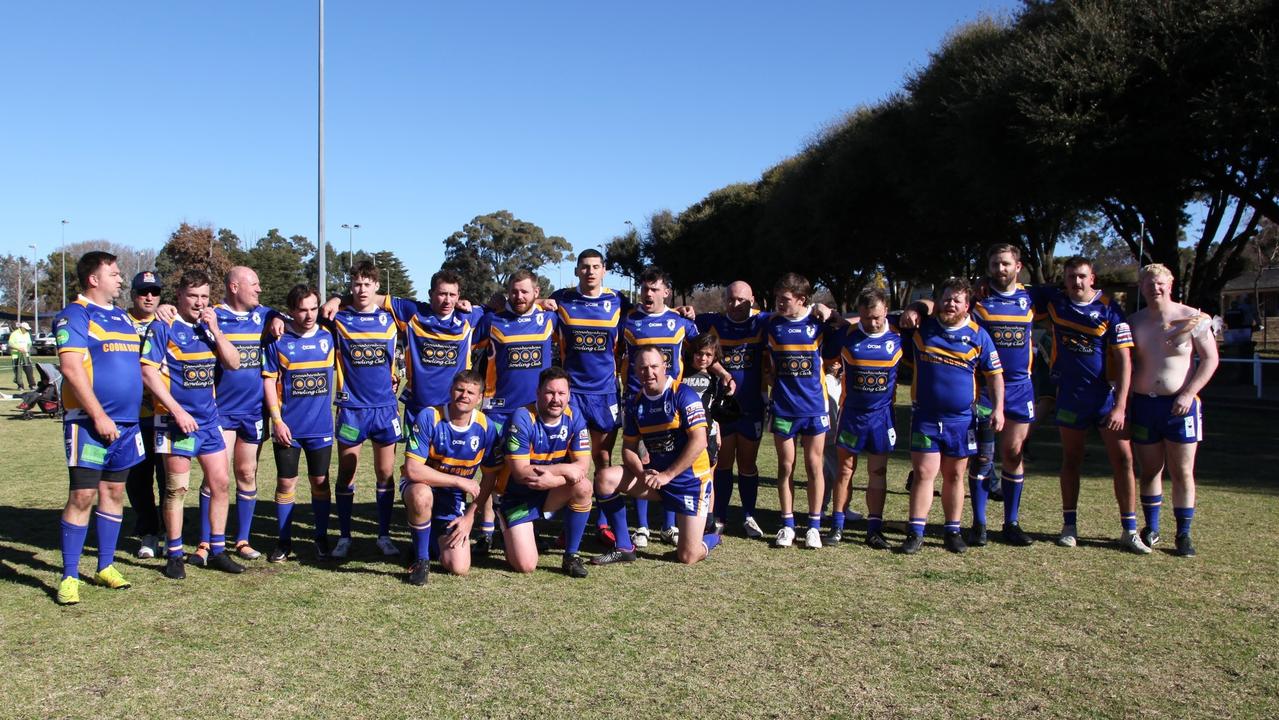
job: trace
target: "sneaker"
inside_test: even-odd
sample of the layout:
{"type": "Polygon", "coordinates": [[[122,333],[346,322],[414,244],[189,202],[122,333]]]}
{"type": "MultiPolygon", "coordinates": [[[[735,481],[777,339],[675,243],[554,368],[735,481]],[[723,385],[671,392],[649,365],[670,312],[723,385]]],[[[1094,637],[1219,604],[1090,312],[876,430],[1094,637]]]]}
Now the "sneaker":
{"type": "Polygon", "coordinates": [[[111,589],[126,589],[131,587],[131,583],[125,579],[117,569],[113,565],[109,565],[105,568],[98,571],[95,575],[93,580],[94,584],[111,589]]]}
{"type": "Polygon", "coordinates": [[[612,529],[607,525],[597,525],[597,538],[601,544],[612,547],[616,545],[616,536],[612,529]]]}
{"type": "Polygon", "coordinates": [[[185,571],[185,560],[183,555],[171,555],[166,558],[166,564],[163,572],[166,577],[175,580],[184,580],[186,576],[185,571]]]}
{"type": "Polygon", "coordinates": [[[943,543],[946,550],[956,554],[963,554],[969,548],[963,538],[962,533],[958,532],[948,532],[944,534],[944,539],[943,543]]]}
{"type": "Polygon", "coordinates": [[[429,579],[429,561],[425,560],[418,560],[411,565],[409,569],[408,580],[409,584],[416,586],[422,586],[426,585],[429,579]]]}
{"type": "Polygon", "coordinates": [[[71,605],[80,603],[80,596],[79,592],[82,582],[79,578],[63,577],[59,585],[56,597],[56,602],[60,605],[71,605]]]}
{"type": "Polygon", "coordinates": [[[983,523],[974,522],[972,526],[967,532],[964,538],[968,545],[979,547],[987,545],[988,541],[987,526],[983,523]]]}
{"type": "Polygon", "coordinates": [[[186,563],[193,566],[202,568],[206,567],[210,546],[206,543],[200,543],[197,547],[196,553],[186,555],[186,563]]]}
{"type": "Polygon", "coordinates": [[[269,553],[267,560],[271,563],[278,563],[285,562],[291,554],[291,544],[285,543],[280,543],[269,553]]]}
{"type": "Polygon", "coordinates": [[[646,527],[639,527],[634,530],[631,536],[632,543],[636,549],[648,547],[650,536],[650,530],[646,527]]]}
{"type": "Polygon", "coordinates": [[[796,535],[796,529],[784,526],[778,530],[773,544],[777,547],[790,547],[796,535]]]}
{"type": "Polygon", "coordinates": [[[488,558],[491,552],[491,537],[482,532],[476,539],[471,551],[474,558],[488,558]]]}
{"type": "Polygon", "coordinates": [[[247,541],[238,541],[234,547],[234,551],[241,559],[250,561],[260,558],[262,554],[251,546],[247,541]]]}
{"type": "Polygon", "coordinates": [[[320,537],[315,539],[314,543],[315,547],[315,558],[319,561],[327,561],[333,558],[332,552],[329,545],[327,537],[320,537]]]}
{"type": "Polygon", "coordinates": [[[580,555],[574,553],[572,554],[567,554],[563,557],[562,564],[562,568],[566,574],[573,578],[585,578],[588,574],[587,569],[580,555]]]}
{"type": "Polygon", "coordinates": [[[1144,543],[1137,532],[1125,530],[1119,540],[1121,547],[1126,550],[1135,554],[1151,554],[1151,548],[1144,543]]]}
{"type": "Polygon", "coordinates": [[[921,549],[923,542],[923,536],[913,533],[908,533],[905,539],[898,549],[902,554],[911,555],[915,554],[921,549]]]}
{"type": "Polygon", "coordinates": [[[611,551],[594,557],[589,561],[593,565],[603,565],[634,562],[637,558],[635,551],[630,550],[615,549],[611,551]]]}
{"type": "Polygon", "coordinates": [[[336,559],[344,559],[349,556],[352,543],[351,537],[339,537],[331,552],[331,556],[336,559]]]}
{"type": "Polygon", "coordinates": [[[764,534],[757,521],[751,516],[747,516],[743,524],[743,529],[746,537],[755,539],[762,538],[764,534]]]}
{"type": "Polygon", "coordinates": [[[804,543],[805,548],[810,549],[818,549],[822,548],[822,543],[820,531],[818,528],[808,528],[806,531],[804,543]]]}
{"type": "Polygon", "coordinates": [[[1034,541],[1020,526],[1018,523],[1004,523],[1001,533],[1002,540],[1007,544],[1015,546],[1024,547],[1032,545],[1034,541]]]}
{"type": "Polygon", "coordinates": [[[1059,547],[1068,547],[1072,548],[1076,546],[1077,542],[1077,530],[1075,525],[1063,525],[1062,530],[1055,542],[1059,547]]]}
{"type": "Polygon", "coordinates": [[[375,544],[384,556],[397,556],[400,554],[398,548],[389,536],[379,536],[375,544]]]}
{"type": "Polygon", "coordinates": [[[1175,539],[1176,555],[1183,557],[1192,557],[1196,556],[1196,550],[1188,532],[1184,534],[1176,534],[1175,539]]]}
{"type": "Polygon", "coordinates": [[[134,556],[139,559],[152,559],[156,557],[156,547],[158,544],[158,538],[154,535],[145,535],[141,538],[139,547],[134,556]]]}
{"type": "Polygon", "coordinates": [[[659,537],[663,543],[670,545],[677,545],[679,537],[679,529],[675,527],[661,529],[659,537]]]}
{"type": "Polygon", "coordinates": [[[1149,527],[1143,527],[1140,533],[1140,538],[1146,545],[1152,549],[1160,542],[1161,538],[1159,532],[1154,530],[1149,527]]]}
{"type": "Polygon", "coordinates": [[[234,574],[244,573],[245,567],[237,563],[231,558],[229,553],[224,552],[209,556],[207,564],[208,568],[222,571],[227,573],[234,574]]]}
{"type": "Polygon", "coordinates": [[[886,550],[890,549],[890,545],[882,533],[878,532],[868,534],[865,541],[867,546],[876,550],[886,550]]]}
{"type": "Polygon", "coordinates": [[[830,531],[827,542],[832,545],[838,545],[843,540],[843,529],[835,528],[830,531]]]}

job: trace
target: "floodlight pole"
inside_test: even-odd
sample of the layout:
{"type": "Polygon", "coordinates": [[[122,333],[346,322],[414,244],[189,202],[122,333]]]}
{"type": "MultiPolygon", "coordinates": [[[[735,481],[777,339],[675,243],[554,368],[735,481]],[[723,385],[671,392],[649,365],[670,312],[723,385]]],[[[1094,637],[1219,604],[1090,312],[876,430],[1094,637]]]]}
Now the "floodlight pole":
{"type": "Polygon", "coordinates": [[[65,244],[65,230],[69,220],[63,219],[61,222],[61,249],[60,253],[61,267],[61,293],[62,305],[66,305],[67,300],[65,278],[65,261],[66,257],[65,244]]]}
{"type": "Polygon", "coordinates": [[[317,209],[317,232],[318,280],[321,302],[328,298],[325,235],[324,147],[324,0],[318,0],[318,104],[317,108],[318,126],[318,143],[317,154],[318,160],[317,209]]]}

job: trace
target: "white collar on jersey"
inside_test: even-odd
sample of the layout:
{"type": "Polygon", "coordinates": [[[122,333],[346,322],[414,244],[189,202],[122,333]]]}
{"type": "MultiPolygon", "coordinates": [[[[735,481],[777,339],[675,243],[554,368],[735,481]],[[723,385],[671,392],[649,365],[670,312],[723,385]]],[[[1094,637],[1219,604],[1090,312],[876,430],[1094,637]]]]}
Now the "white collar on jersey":
{"type": "Polygon", "coordinates": [[[1071,304],[1077,307],[1085,307],[1092,304],[1098,300],[1102,294],[1102,290],[1095,290],[1093,295],[1089,300],[1082,302],[1077,302],[1070,298],[1069,294],[1065,294],[1067,298],[1071,304]]]}
{"type": "Polygon", "coordinates": [[[813,306],[806,306],[805,312],[797,317],[793,318],[780,314],[777,315],[787,322],[799,322],[807,319],[812,314],[813,310],[813,306]]]}
{"type": "Polygon", "coordinates": [[[78,300],[83,300],[87,304],[95,306],[104,309],[114,309],[115,306],[112,304],[103,305],[95,302],[86,296],[82,294],[78,295],[78,300]]]}
{"type": "Polygon", "coordinates": [[[301,338],[308,338],[312,337],[317,334],[320,329],[320,327],[318,323],[305,333],[298,333],[294,328],[290,327],[290,331],[296,335],[301,338]]]}
{"type": "MultiPolygon", "coordinates": [[[[465,431],[475,422],[477,410],[473,408],[470,413],[468,422],[464,425],[460,426],[453,423],[451,419],[446,417],[446,420],[451,427],[460,431],[465,431]]],[[[447,414],[448,410],[446,405],[445,409],[447,414]]]]}
{"type": "Polygon", "coordinates": [[[540,310],[539,306],[534,302],[528,311],[522,314],[516,312],[510,304],[508,300],[505,304],[505,310],[513,315],[517,317],[529,317],[540,310]]]}
{"type": "Polygon", "coordinates": [[[668,376],[662,390],[656,395],[649,395],[645,390],[643,394],[648,400],[655,400],[659,398],[668,390],[673,386],[673,379],[668,376]]]}

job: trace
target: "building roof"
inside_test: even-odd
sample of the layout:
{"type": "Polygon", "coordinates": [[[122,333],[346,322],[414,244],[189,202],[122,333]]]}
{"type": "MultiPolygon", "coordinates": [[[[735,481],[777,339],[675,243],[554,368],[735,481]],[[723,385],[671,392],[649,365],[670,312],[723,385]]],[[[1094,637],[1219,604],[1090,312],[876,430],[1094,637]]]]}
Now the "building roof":
{"type": "Polygon", "coordinates": [[[1226,293],[1235,293],[1253,290],[1254,286],[1259,290],[1279,290],[1279,267],[1270,267],[1263,270],[1259,279],[1253,272],[1249,271],[1230,281],[1224,286],[1222,291],[1226,293]]]}

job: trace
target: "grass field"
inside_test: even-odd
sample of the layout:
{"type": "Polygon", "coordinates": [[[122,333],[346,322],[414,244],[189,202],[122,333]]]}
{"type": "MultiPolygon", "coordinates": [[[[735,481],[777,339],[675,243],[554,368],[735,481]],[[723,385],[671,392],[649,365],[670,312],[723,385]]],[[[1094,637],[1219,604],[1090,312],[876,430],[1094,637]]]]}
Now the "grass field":
{"type": "MultiPolygon", "coordinates": [[[[315,565],[305,539],[298,543],[302,561],[270,566],[260,559],[238,578],[194,569],[181,584],[160,575],[161,561],[134,561],[135,540],[123,538],[117,566],[135,583],[127,592],[85,587],[81,606],[60,608],[51,599],[59,576],[58,517],[67,490],[59,428],[53,420],[10,420],[10,402],[0,402],[0,660],[6,682],[0,717],[284,718],[301,717],[982,717],[1279,717],[1279,537],[1276,533],[1279,447],[1269,411],[1208,407],[1195,531],[1200,557],[1180,560],[1164,547],[1141,558],[1117,550],[1118,519],[1099,447],[1090,450],[1080,512],[1081,547],[1067,551],[1050,542],[1060,525],[1055,438],[1050,430],[1035,435],[1022,524],[1042,541],[1025,550],[994,544],[957,557],[943,551],[936,536],[914,558],[867,550],[858,524],[851,543],[818,551],[776,550],[733,533],[707,563],[687,568],[663,559],[661,544],[632,566],[598,568],[583,582],[560,575],[558,553],[543,559],[544,572],[519,577],[492,560],[462,580],[436,573],[423,589],[402,582],[403,567],[375,557],[371,474],[361,474],[355,556],[343,564],[315,565]]],[[[271,548],[273,467],[262,468],[255,545],[271,548]]],[[[891,459],[888,518],[904,517],[907,456],[900,452],[891,459]]],[[[766,531],[777,527],[772,480],[761,491],[766,531]]],[[[300,538],[308,537],[310,511],[299,492],[300,538]]],[[[408,550],[402,511],[396,508],[396,539],[408,550]]],[[[8,366],[0,366],[0,392],[13,390],[8,366]]],[[[769,475],[774,453],[766,448],[760,468],[769,475]]],[[[90,548],[81,566],[87,572],[95,559],[90,548]]]]}

